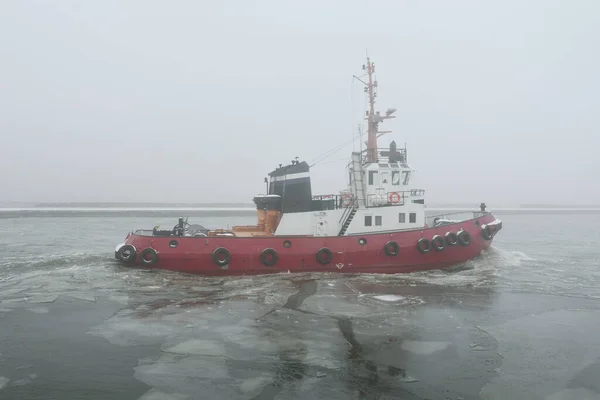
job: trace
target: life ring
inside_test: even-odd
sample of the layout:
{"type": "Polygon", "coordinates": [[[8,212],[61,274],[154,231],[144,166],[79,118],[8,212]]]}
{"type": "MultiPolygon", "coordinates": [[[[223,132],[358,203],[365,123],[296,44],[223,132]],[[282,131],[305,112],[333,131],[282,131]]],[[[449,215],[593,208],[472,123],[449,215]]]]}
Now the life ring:
{"type": "Polygon", "coordinates": [[[231,255],[230,251],[226,248],[222,247],[219,247],[214,250],[213,255],[213,261],[219,266],[224,266],[230,263],[231,261],[231,255]]]}
{"type": "Polygon", "coordinates": [[[458,238],[456,233],[452,232],[448,232],[445,234],[446,244],[449,246],[453,246],[457,244],[458,244],[458,238]]]}
{"type": "Polygon", "coordinates": [[[158,259],[158,253],[155,249],[151,248],[146,248],[140,253],[140,257],[141,261],[144,265],[151,265],[155,263],[158,259]],[[150,256],[150,258],[147,257],[150,256]]]}
{"type": "Polygon", "coordinates": [[[397,192],[391,192],[389,195],[389,202],[393,204],[396,204],[400,202],[401,200],[401,195],[397,192]]]}
{"type": "Polygon", "coordinates": [[[489,225],[485,225],[481,230],[482,235],[485,240],[491,240],[493,236],[493,232],[490,226],[489,225]]]}
{"type": "Polygon", "coordinates": [[[127,244],[125,245],[120,247],[116,254],[116,257],[121,261],[125,263],[127,263],[134,262],[137,256],[137,252],[135,247],[132,245],[127,244]]]}
{"type": "Polygon", "coordinates": [[[351,205],[353,199],[353,195],[348,193],[344,193],[341,197],[342,205],[343,207],[347,207],[351,205]]]}
{"type": "Polygon", "coordinates": [[[316,253],[316,257],[318,262],[323,265],[328,264],[332,261],[333,257],[333,255],[332,251],[325,247],[323,247],[316,253]]]}
{"type": "Polygon", "coordinates": [[[457,235],[458,241],[461,245],[465,247],[469,246],[472,240],[471,236],[468,231],[461,230],[457,235]]]}
{"type": "Polygon", "coordinates": [[[418,250],[422,253],[424,254],[429,252],[431,249],[431,243],[428,239],[424,238],[420,238],[418,242],[417,245],[418,250]]]}
{"type": "Polygon", "coordinates": [[[434,235],[431,241],[432,246],[434,250],[439,251],[443,251],[445,247],[445,242],[443,238],[442,237],[438,235],[434,235]]]}
{"type": "Polygon", "coordinates": [[[265,266],[273,266],[277,263],[278,259],[278,255],[276,251],[275,250],[271,248],[266,248],[268,249],[263,250],[260,257],[262,262],[265,266]]]}
{"type": "Polygon", "coordinates": [[[398,255],[400,251],[400,247],[398,243],[394,241],[388,241],[384,247],[384,250],[387,256],[396,256],[398,255]]]}

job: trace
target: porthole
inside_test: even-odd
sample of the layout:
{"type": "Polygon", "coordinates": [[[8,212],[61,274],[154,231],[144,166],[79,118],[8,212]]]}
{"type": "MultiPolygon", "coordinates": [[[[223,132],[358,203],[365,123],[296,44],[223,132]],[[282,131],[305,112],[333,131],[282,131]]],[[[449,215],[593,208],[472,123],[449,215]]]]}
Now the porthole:
{"type": "Polygon", "coordinates": [[[363,246],[367,244],[367,240],[364,238],[360,238],[358,241],[361,246],[363,246]]]}
{"type": "Polygon", "coordinates": [[[290,248],[292,245],[291,241],[287,240],[286,239],[283,243],[284,248],[290,248]]]}
{"type": "Polygon", "coordinates": [[[178,246],[178,242],[175,240],[171,240],[169,244],[170,247],[172,248],[176,248],[178,246]]]}

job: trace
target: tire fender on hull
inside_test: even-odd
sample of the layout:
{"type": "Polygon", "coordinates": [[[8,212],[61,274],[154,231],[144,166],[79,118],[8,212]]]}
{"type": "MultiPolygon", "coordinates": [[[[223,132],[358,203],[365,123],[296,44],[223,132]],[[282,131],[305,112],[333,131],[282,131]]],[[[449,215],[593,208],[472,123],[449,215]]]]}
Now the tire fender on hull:
{"type": "Polygon", "coordinates": [[[121,246],[117,251],[115,255],[118,260],[124,263],[131,263],[135,261],[137,257],[137,252],[136,247],[130,244],[126,244],[126,245],[121,246]]]}
{"type": "Polygon", "coordinates": [[[443,251],[445,247],[445,243],[444,239],[440,236],[438,235],[436,235],[432,238],[431,243],[431,244],[434,250],[440,252],[438,251],[443,251]]]}
{"type": "Polygon", "coordinates": [[[140,259],[143,265],[149,266],[156,263],[158,260],[158,253],[155,249],[151,248],[145,248],[140,254],[140,259]]]}
{"type": "Polygon", "coordinates": [[[322,247],[316,254],[316,258],[318,262],[322,265],[325,265],[331,263],[333,259],[333,254],[331,250],[325,247],[322,247]]]}
{"type": "Polygon", "coordinates": [[[218,266],[223,267],[227,265],[231,262],[231,254],[229,250],[227,248],[223,247],[219,247],[214,250],[213,255],[213,259],[214,263],[218,266]]]}
{"type": "Polygon", "coordinates": [[[458,237],[456,233],[452,232],[447,232],[445,235],[446,242],[447,246],[455,246],[457,243],[458,245],[458,237]]]}
{"type": "Polygon", "coordinates": [[[398,243],[394,241],[390,241],[385,244],[384,250],[386,255],[391,256],[397,256],[400,252],[400,247],[398,243]]]}
{"type": "Polygon", "coordinates": [[[481,232],[484,239],[488,241],[492,239],[494,234],[491,227],[489,225],[485,225],[483,226],[482,227],[481,232]]]}
{"type": "Polygon", "coordinates": [[[468,231],[462,230],[458,233],[457,237],[459,244],[465,247],[469,246],[471,244],[472,238],[468,231]]]}
{"type": "Polygon", "coordinates": [[[422,238],[418,240],[417,245],[417,249],[423,254],[424,254],[428,253],[431,249],[431,243],[428,239],[424,238],[422,238]]]}
{"type": "Polygon", "coordinates": [[[270,267],[275,266],[278,260],[278,256],[277,252],[273,249],[272,248],[268,248],[264,250],[263,250],[260,256],[261,261],[265,266],[269,266],[270,267]]]}

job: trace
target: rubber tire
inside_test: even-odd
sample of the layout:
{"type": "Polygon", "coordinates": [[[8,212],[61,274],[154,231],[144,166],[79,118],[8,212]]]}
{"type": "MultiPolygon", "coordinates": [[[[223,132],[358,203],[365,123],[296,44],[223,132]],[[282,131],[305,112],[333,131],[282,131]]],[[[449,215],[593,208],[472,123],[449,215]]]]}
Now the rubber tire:
{"type": "Polygon", "coordinates": [[[216,265],[220,267],[222,267],[230,263],[231,261],[231,255],[230,251],[226,248],[222,247],[219,247],[214,250],[213,255],[213,260],[216,265]],[[225,255],[225,259],[221,261],[219,255],[222,253],[226,254],[225,255]]]}
{"type": "Polygon", "coordinates": [[[424,238],[421,238],[417,243],[417,249],[423,254],[424,254],[428,253],[431,249],[431,243],[428,239],[424,238]],[[425,247],[423,247],[423,244],[425,244],[425,247]]]}
{"type": "Polygon", "coordinates": [[[456,233],[452,232],[447,232],[445,235],[446,244],[449,246],[454,246],[458,244],[458,237],[456,233]]]}
{"type": "Polygon", "coordinates": [[[461,246],[466,247],[470,245],[472,241],[471,235],[470,235],[468,231],[463,231],[465,230],[461,231],[460,231],[457,236],[458,237],[458,241],[461,246]]]}
{"type": "Polygon", "coordinates": [[[124,263],[134,263],[137,257],[137,252],[134,246],[128,244],[123,246],[117,251],[116,257],[117,255],[118,260],[124,263]],[[124,256],[124,252],[129,251],[129,256],[124,256]]]}
{"type": "Polygon", "coordinates": [[[434,250],[439,252],[444,250],[445,248],[445,242],[444,240],[441,236],[437,235],[436,235],[432,238],[431,243],[431,244],[434,250]]]}
{"type": "Polygon", "coordinates": [[[323,265],[325,265],[331,263],[333,259],[333,254],[331,250],[327,248],[323,247],[316,254],[316,258],[319,263],[323,265]],[[324,255],[327,255],[327,258],[324,258],[324,255]]]}
{"type": "Polygon", "coordinates": [[[148,266],[152,265],[158,261],[158,253],[155,249],[151,248],[145,248],[140,254],[140,259],[142,264],[148,266]],[[148,254],[152,254],[152,258],[150,260],[146,260],[145,256],[148,254]]]}
{"type": "Polygon", "coordinates": [[[278,256],[277,252],[273,249],[272,248],[268,248],[264,250],[263,250],[260,257],[261,258],[261,262],[266,266],[270,267],[275,266],[278,260],[278,256]],[[271,259],[270,257],[269,259],[268,255],[272,255],[271,259]]]}
{"type": "Polygon", "coordinates": [[[481,232],[484,239],[488,241],[492,239],[493,237],[493,233],[491,227],[488,225],[485,226],[485,227],[481,229],[481,232]]]}
{"type": "Polygon", "coordinates": [[[388,241],[384,247],[384,250],[387,256],[398,256],[400,252],[400,247],[398,243],[394,241],[388,241]]]}

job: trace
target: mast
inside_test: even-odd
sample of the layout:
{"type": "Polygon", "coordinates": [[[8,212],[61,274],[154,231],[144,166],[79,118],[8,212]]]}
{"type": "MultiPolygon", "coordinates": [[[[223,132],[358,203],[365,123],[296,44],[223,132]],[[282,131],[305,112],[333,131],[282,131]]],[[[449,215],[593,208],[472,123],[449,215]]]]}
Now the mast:
{"type": "Polygon", "coordinates": [[[375,113],[374,109],[375,99],[373,77],[373,73],[375,68],[374,63],[371,63],[370,59],[367,55],[367,62],[368,84],[367,86],[369,99],[368,126],[367,156],[367,163],[375,163],[378,161],[377,150],[377,125],[375,122],[375,113]]]}
{"type": "Polygon", "coordinates": [[[378,128],[379,123],[386,119],[393,118],[396,117],[391,115],[397,110],[394,108],[387,109],[385,116],[381,116],[379,112],[375,112],[375,97],[377,97],[376,89],[378,86],[377,80],[374,79],[375,65],[367,55],[367,61],[366,65],[363,65],[363,70],[367,70],[368,82],[363,81],[362,79],[354,75],[354,77],[365,85],[365,92],[368,93],[369,101],[369,110],[367,111],[368,133],[366,156],[366,163],[378,163],[377,141],[378,137],[392,131],[379,131],[378,128]]]}

